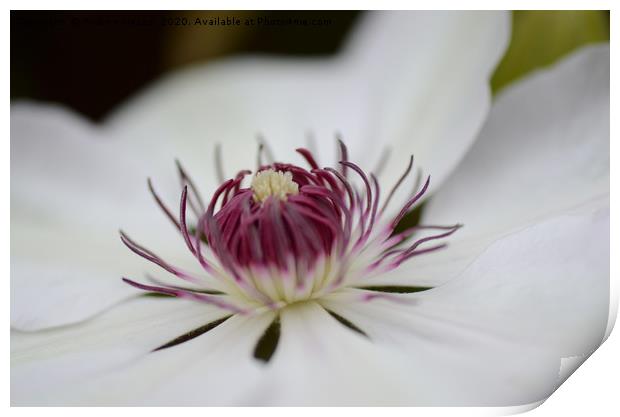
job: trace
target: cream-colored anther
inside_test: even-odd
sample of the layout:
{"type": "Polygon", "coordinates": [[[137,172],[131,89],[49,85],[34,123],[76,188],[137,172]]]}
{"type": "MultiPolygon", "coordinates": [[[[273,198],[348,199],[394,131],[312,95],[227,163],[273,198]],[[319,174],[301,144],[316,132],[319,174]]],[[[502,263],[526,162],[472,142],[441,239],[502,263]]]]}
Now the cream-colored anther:
{"type": "Polygon", "coordinates": [[[268,169],[257,173],[253,179],[251,184],[254,200],[263,203],[269,196],[273,196],[285,201],[288,195],[294,195],[299,193],[298,184],[293,181],[291,172],[276,171],[272,169],[268,169]]]}

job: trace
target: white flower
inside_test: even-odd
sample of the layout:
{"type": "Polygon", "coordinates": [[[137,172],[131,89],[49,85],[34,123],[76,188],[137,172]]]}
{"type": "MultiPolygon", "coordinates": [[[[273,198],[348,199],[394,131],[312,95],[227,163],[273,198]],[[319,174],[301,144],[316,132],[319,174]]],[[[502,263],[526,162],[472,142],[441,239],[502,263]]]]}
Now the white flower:
{"type": "MultiPolygon", "coordinates": [[[[14,104],[11,115],[11,392],[13,404],[276,405],[517,405],[543,400],[558,386],[561,358],[586,354],[597,348],[606,334],[609,299],[609,46],[590,46],[504,90],[490,107],[488,80],[506,45],[509,31],[508,15],[501,13],[397,13],[368,14],[338,56],[321,60],[242,58],[192,68],[168,77],[120,109],[102,125],[94,125],[60,107],[27,103],[14,104]],[[303,144],[304,131],[313,130],[319,163],[336,161],[333,131],[341,132],[350,150],[349,159],[372,171],[388,144],[392,151],[379,179],[388,189],[401,174],[411,153],[431,180],[422,224],[465,224],[449,239],[447,248],[420,256],[387,273],[361,277],[355,286],[436,287],[426,291],[379,298],[359,297],[368,291],[342,286],[314,300],[289,304],[280,310],[266,309],[256,314],[236,314],[203,334],[169,348],[152,351],[179,336],[232,314],[212,305],[183,299],[146,297],[119,280],[120,276],[141,277],[152,269],[120,244],[116,230],[121,226],[171,263],[203,275],[179,234],[165,220],[144,188],[146,178],[152,176],[163,201],[176,206],[181,190],[172,171],[178,157],[201,190],[213,191],[218,185],[213,166],[215,143],[220,143],[225,177],[256,166],[256,131],[263,132],[278,161],[298,163],[290,151],[303,144]],[[281,334],[273,356],[266,363],[253,357],[256,344],[278,314],[281,334]],[[362,334],[335,319],[327,310],[353,324],[362,334]]],[[[283,202],[298,190],[285,174],[276,182],[283,202]]],[[[404,202],[410,188],[401,187],[393,199],[404,202]]],[[[152,268],[169,286],[176,283],[152,268]]]]}

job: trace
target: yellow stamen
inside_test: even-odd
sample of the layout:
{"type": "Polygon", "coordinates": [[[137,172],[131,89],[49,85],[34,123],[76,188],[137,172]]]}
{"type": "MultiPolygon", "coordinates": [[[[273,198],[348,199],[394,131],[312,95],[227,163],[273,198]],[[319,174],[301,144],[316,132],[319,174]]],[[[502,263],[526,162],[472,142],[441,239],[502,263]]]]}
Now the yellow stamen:
{"type": "Polygon", "coordinates": [[[251,186],[253,193],[254,200],[263,203],[268,197],[273,196],[285,201],[288,195],[295,195],[299,193],[298,184],[293,181],[291,172],[276,171],[272,169],[267,169],[256,174],[252,181],[251,186]]]}

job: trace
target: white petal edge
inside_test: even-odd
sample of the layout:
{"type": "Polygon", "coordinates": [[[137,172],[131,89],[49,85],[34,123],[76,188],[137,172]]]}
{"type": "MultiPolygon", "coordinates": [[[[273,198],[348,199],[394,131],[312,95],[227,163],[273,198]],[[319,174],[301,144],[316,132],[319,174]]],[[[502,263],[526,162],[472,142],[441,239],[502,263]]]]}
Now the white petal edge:
{"type": "Polygon", "coordinates": [[[420,296],[404,297],[415,303],[411,305],[389,302],[351,303],[351,292],[333,296],[323,304],[351,320],[371,336],[372,344],[338,323],[313,303],[292,306],[282,312],[283,335],[273,360],[265,369],[250,358],[255,341],[272,319],[273,315],[254,318],[234,317],[210,333],[176,347],[144,357],[122,369],[92,378],[87,386],[58,385],[45,397],[54,404],[112,405],[297,404],[321,404],[510,405],[528,403],[550,393],[558,376],[559,355],[590,347],[587,334],[575,343],[541,330],[545,324],[558,325],[563,336],[576,325],[581,328],[601,319],[601,284],[608,280],[608,223],[609,211],[590,216],[563,217],[535,227],[497,243],[458,281],[420,296]],[[584,277],[584,261],[592,273],[591,298],[570,305],[577,311],[557,311],[528,298],[532,294],[558,296],[554,301],[574,301],[583,291],[575,286],[561,286],[584,277]],[[492,359],[501,361],[480,371],[479,364],[492,359]],[[529,272],[528,280],[514,280],[514,273],[529,272]],[[571,239],[592,242],[582,250],[571,239]],[[537,321],[523,318],[523,310],[536,315],[537,321]],[[334,383],[332,389],[324,390],[326,376],[334,383]],[[552,270],[559,265],[567,270],[552,270]]]}

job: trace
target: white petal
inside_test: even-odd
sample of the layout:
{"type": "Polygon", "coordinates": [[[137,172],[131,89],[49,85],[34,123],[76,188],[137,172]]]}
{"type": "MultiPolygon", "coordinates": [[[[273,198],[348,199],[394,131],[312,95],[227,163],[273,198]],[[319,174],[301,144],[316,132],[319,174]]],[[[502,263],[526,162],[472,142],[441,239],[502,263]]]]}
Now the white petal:
{"type": "Polygon", "coordinates": [[[362,293],[352,291],[331,296],[324,304],[368,333],[376,343],[389,345],[408,352],[411,361],[419,365],[419,372],[411,378],[426,378],[430,392],[441,392],[441,398],[421,398],[421,403],[463,405],[512,405],[528,403],[546,398],[561,381],[558,374],[562,357],[591,353],[603,340],[608,319],[609,295],[609,212],[604,210],[590,216],[566,216],[548,221],[496,242],[459,277],[439,288],[416,294],[396,296],[397,301],[385,299],[353,303],[353,299],[361,300],[362,293]]]}
{"type": "Polygon", "coordinates": [[[539,72],[504,90],[497,100],[479,138],[457,170],[426,206],[423,215],[422,223],[462,223],[466,226],[450,238],[450,247],[419,260],[424,264],[441,265],[441,270],[424,272],[425,279],[440,283],[462,271],[487,245],[504,235],[556,214],[566,212],[589,212],[608,205],[609,185],[609,51],[607,45],[584,48],[550,69],[539,72]]]}
{"type": "MultiPolygon", "coordinates": [[[[432,175],[429,194],[440,185],[462,158],[475,139],[490,107],[490,95],[489,80],[508,43],[510,32],[510,14],[505,12],[440,12],[432,11],[404,12],[371,12],[352,38],[347,53],[352,65],[359,68],[359,82],[367,84],[372,105],[369,117],[374,120],[362,145],[354,155],[359,159],[370,153],[375,159],[379,157],[376,142],[387,144],[393,149],[383,178],[389,186],[401,175],[411,154],[415,155],[417,167],[421,167],[425,175],[432,175]]],[[[399,195],[401,199],[410,191],[404,187],[399,195]]]]}
{"type": "Polygon", "coordinates": [[[78,387],[96,383],[94,378],[128,367],[145,356],[156,355],[150,351],[185,333],[223,317],[226,313],[204,304],[169,298],[140,297],[125,303],[89,322],[65,328],[31,333],[11,332],[11,401],[13,405],[29,405],[74,404],[85,400],[79,396],[78,387]]]}
{"type": "Polygon", "coordinates": [[[280,342],[262,383],[252,397],[252,403],[262,405],[292,406],[391,405],[406,404],[406,400],[418,386],[407,385],[409,378],[389,351],[380,346],[376,346],[367,339],[341,324],[316,303],[304,303],[297,305],[293,305],[283,310],[281,316],[282,324],[280,342]]]}
{"type": "Polygon", "coordinates": [[[405,385],[397,366],[389,361],[390,356],[342,325],[314,303],[290,307],[282,312],[282,335],[275,355],[267,365],[253,359],[252,352],[261,334],[274,318],[273,313],[249,318],[234,316],[209,332],[182,344],[153,353],[149,351],[181,333],[219,317],[206,306],[176,305],[177,300],[164,300],[165,304],[158,311],[156,302],[136,314],[136,305],[125,304],[88,324],[60,331],[14,335],[12,362],[12,405],[256,405],[399,404],[412,387],[405,385]],[[381,389],[376,385],[381,378],[381,389]]]}
{"type": "MultiPolygon", "coordinates": [[[[335,148],[334,131],[353,125],[345,119],[358,114],[354,109],[362,105],[346,106],[344,112],[335,111],[344,100],[332,100],[334,94],[328,91],[344,90],[343,96],[348,97],[349,86],[341,85],[342,72],[333,61],[269,59],[254,57],[245,57],[187,69],[167,77],[120,109],[108,122],[111,129],[143,146],[155,147],[162,160],[178,157],[206,190],[212,191],[217,184],[215,173],[215,143],[222,144],[224,174],[227,178],[235,175],[240,169],[256,169],[257,134],[263,134],[278,159],[291,159],[294,149],[305,144],[306,132],[310,129],[330,139],[329,153],[335,148]]],[[[300,157],[293,161],[302,164],[300,157]]]]}
{"type": "Polygon", "coordinates": [[[433,297],[444,305],[452,305],[462,308],[467,304],[476,303],[494,314],[487,314],[486,323],[497,328],[501,325],[521,340],[531,341],[564,356],[583,354],[597,348],[601,342],[607,325],[609,306],[609,208],[585,216],[564,216],[552,219],[496,242],[459,277],[444,287],[439,287],[433,297]]]}
{"type": "Polygon", "coordinates": [[[392,301],[378,300],[362,305],[355,306],[350,300],[333,299],[325,303],[328,308],[343,316],[368,333],[374,344],[385,348],[384,355],[399,364],[400,370],[406,378],[405,386],[414,387],[400,402],[407,405],[424,406],[504,406],[525,404],[547,397],[553,388],[559,369],[559,360],[544,350],[527,345],[512,342],[478,331],[474,324],[464,321],[455,322],[454,315],[446,314],[446,316],[424,314],[424,310],[397,304],[392,301]]]}
{"type": "MultiPolygon", "coordinates": [[[[108,219],[102,212],[115,212],[122,208],[126,211],[143,210],[146,204],[152,207],[152,200],[147,192],[141,193],[135,190],[146,190],[146,178],[161,167],[155,167],[138,156],[145,156],[146,149],[139,154],[131,153],[132,148],[118,138],[107,134],[97,125],[70,111],[58,106],[19,102],[11,107],[11,159],[17,162],[11,165],[12,198],[21,204],[20,211],[28,209],[39,214],[42,209],[46,210],[46,215],[56,215],[63,221],[73,222],[78,221],[90,225],[105,224],[108,219]]],[[[169,183],[178,182],[176,176],[169,183]]],[[[174,166],[174,160],[169,165],[174,166]]]]}
{"type": "Polygon", "coordinates": [[[451,280],[466,268],[481,253],[487,248],[489,244],[501,236],[486,236],[478,238],[458,239],[455,234],[445,239],[447,247],[415,257],[403,263],[397,268],[385,273],[364,278],[359,281],[360,286],[388,286],[392,285],[430,287],[435,287],[451,280]]]}
{"type": "MultiPolygon", "coordinates": [[[[251,355],[257,340],[273,318],[273,313],[254,317],[234,316],[201,336],[169,348],[154,352],[143,351],[141,355],[134,355],[133,360],[117,361],[112,365],[92,371],[88,385],[74,379],[68,382],[63,381],[37,396],[32,396],[30,401],[50,405],[166,405],[243,405],[258,383],[264,367],[251,355]]],[[[85,362],[95,359],[105,360],[111,352],[109,348],[79,357],[78,366],[85,366],[85,362]]],[[[63,362],[56,360],[48,365],[48,369],[56,369],[63,362]]],[[[213,318],[205,315],[207,323],[213,318]]]]}
{"type": "Polygon", "coordinates": [[[479,138],[455,173],[426,207],[423,222],[462,222],[465,226],[455,237],[479,236],[485,233],[500,233],[530,224],[537,220],[580,206],[609,195],[609,45],[602,45],[583,48],[550,69],[541,71],[506,89],[498,96],[479,138]]]}
{"type": "MultiPolygon", "coordinates": [[[[496,231],[488,231],[479,235],[467,236],[460,239],[460,233],[465,229],[459,229],[456,233],[445,239],[446,247],[439,250],[415,257],[401,264],[398,268],[383,274],[372,276],[360,281],[361,285],[375,286],[388,285],[435,287],[439,286],[455,278],[463,271],[487,248],[494,242],[506,237],[529,226],[523,224],[521,228],[496,231]]],[[[563,214],[570,215],[581,215],[595,212],[609,206],[609,196],[604,196],[577,207],[565,210],[563,214]]]]}
{"type": "MultiPolygon", "coordinates": [[[[282,312],[282,337],[272,361],[264,368],[250,357],[257,339],[274,315],[251,318],[234,317],[208,333],[178,346],[136,358],[134,362],[114,367],[109,358],[116,350],[108,343],[104,344],[103,351],[93,351],[106,326],[86,326],[99,337],[89,339],[83,354],[65,361],[52,359],[41,369],[36,364],[22,372],[12,372],[12,379],[27,386],[27,379],[39,376],[48,382],[26,397],[14,397],[13,403],[138,405],[273,404],[319,404],[514,405],[541,399],[550,393],[557,381],[560,355],[573,354],[596,347],[596,339],[605,328],[608,274],[608,212],[591,217],[565,217],[534,227],[495,244],[459,280],[438,289],[403,299],[412,300],[413,304],[386,302],[351,303],[352,292],[332,296],[325,304],[370,334],[371,342],[342,326],[313,303],[292,306],[282,312]],[[98,358],[105,366],[105,374],[93,369],[86,385],[81,378],[64,378],[60,365],[76,360],[77,370],[98,358]]],[[[75,348],[80,335],[65,333],[61,340],[75,348]]],[[[130,340],[124,347],[134,351],[134,341],[130,340]]],[[[129,325],[122,333],[137,327],[129,325]]],[[[133,316],[119,310],[120,315],[133,316]]]]}
{"type": "Polygon", "coordinates": [[[485,116],[489,103],[488,79],[507,42],[509,29],[509,15],[500,13],[378,12],[369,14],[354,32],[347,50],[335,58],[311,60],[240,58],[192,68],[169,76],[130,102],[108,120],[110,127],[146,146],[162,147],[162,157],[179,156],[202,181],[212,177],[214,143],[222,143],[227,176],[255,166],[256,134],[261,131],[273,148],[277,158],[289,159],[295,147],[304,145],[306,130],[314,131],[319,147],[319,164],[333,163],[335,153],[334,132],[340,131],[352,150],[352,158],[368,169],[373,169],[385,145],[390,145],[396,150],[383,177],[389,187],[403,171],[409,154],[414,153],[427,172],[433,174],[435,186],[449,173],[473,140],[485,116]]]}
{"type": "Polygon", "coordinates": [[[73,323],[87,318],[137,292],[120,281],[122,275],[142,277],[146,265],[119,242],[118,229],[125,226],[148,244],[153,244],[165,254],[176,257],[183,248],[182,238],[169,239],[172,230],[148,193],[145,182],[147,174],[141,161],[127,155],[124,146],[115,138],[103,135],[97,126],[59,107],[24,104],[13,105],[11,117],[11,321],[14,328],[32,330],[73,323]]]}

